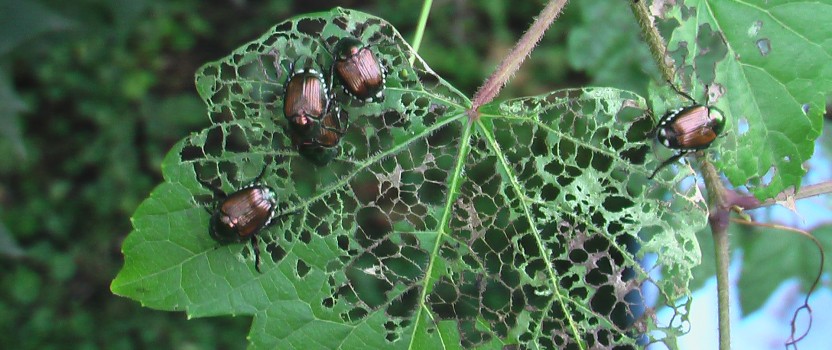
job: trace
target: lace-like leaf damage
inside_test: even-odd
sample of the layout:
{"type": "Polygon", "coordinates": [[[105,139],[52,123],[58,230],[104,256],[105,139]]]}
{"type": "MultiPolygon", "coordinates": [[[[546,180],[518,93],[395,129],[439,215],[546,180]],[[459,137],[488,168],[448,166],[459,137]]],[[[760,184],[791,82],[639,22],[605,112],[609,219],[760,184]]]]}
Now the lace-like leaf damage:
{"type": "Polygon", "coordinates": [[[568,90],[481,107],[482,118],[471,122],[465,112],[471,102],[429,69],[389,23],[372,16],[340,8],[289,20],[217,62],[207,64],[197,73],[197,89],[206,103],[211,126],[178,142],[162,164],[165,180],[137,210],[132,220],[135,228],[123,245],[126,263],[111,289],[159,310],[184,310],[192,317],[230,314],[255,316],[249,339],[254,347],[273,348],[491,348],[515,345],[525,348],[589,348],[626,347],[677,333],[677,329],[658,330],[647,304],[655,294],[662,304],[686,295],[690,269],[698,263],[699,251],[693,233],[706,222],[695,185],[683,191],[673,184],[645,180],[655,162],[648,140],[653,124],[640,97],[615,89],[568,90]],[[357,37],[375,52],[387,74],[383,100],[372,102],[357,101],[340,90],[339,81],[329,81],[334,101],[349,115],[349,125],[327,165],[317,165],[298,153],[288,138],[283,110],[283,86],[297,60],[310,59],[327,76],[332,62],[331,47],[345,36],[357,37]],[[217,200],[209,186],[228,194],[251,183],[266,168],[259,182],[274,189],[278,202],[275,223],[258,234],[262,255],[262,275],[254,270],[252,248],[246,242],[221,246],[208,235],[208,222],[217,200]],[[641,262],[652,255],[657,263],[648,266],[641,262]]]}

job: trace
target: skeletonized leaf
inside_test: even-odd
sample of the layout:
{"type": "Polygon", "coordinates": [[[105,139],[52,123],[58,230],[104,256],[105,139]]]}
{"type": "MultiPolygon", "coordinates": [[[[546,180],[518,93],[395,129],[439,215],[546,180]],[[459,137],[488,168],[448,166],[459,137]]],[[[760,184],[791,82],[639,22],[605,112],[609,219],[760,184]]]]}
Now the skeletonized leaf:
{"type": "MultiPolygon", "coordinates": [[[[408,62],[413,52],[391,25],[378,18],[350,10],[336,9],[291,19],[224,58],[203,67],[197,74],[197,88],[208,107],[211,126],[180,141],[168,154],[163,165],[165,180],[132,216],[135,229],[124,243],[125,266],[112,284],[113,291],[159,309],[185,311],[191,318],[218,315],[253,315],[254,319],[249,340],[254,348],[501,348],[509,344],[527,348],[594,348],[636,344],[641,335],[657,328],[644,306],[648,289],[657,289],[662,302],[686,295],[690,270],[700,259],[694,232],[706,223],[696,186],[680,191],[672,183],[645,181],[657,163],[647,139],[653,124],[642,98],[627,92],[606,88],[561,91],[481,107],[482,118],[471,122],[465,112],[471,103],[416,57],[414,66],[408,62]],[[318,166],[297,153],[286,135],[282,87],[298,57],[310,57],[324,73],[332,62],[331,47],[344,36],[354,36],[369,44],[388,71],[383,102],[367,103],[351,100],[334,81],[335,101],[349,114],[350,124],[330,163],[318,166]],[[265,166],[267,171],[259,182],[273,188],[278,196],[277,223],[258,234],[263,255],[262,275],[254,270],[253,255],[247,244],[218,245],[208,234],[208,220],[216,202],[206,184],[229,193],[252,182],[265,166]],[[648,255],[658,255],[656,268],[644,269],[639,262],[648,255]],[[654,273],[666,276],[658,282],[654,273]]],[[[667,329],[669,337],[679,330],[667,329]]]]}

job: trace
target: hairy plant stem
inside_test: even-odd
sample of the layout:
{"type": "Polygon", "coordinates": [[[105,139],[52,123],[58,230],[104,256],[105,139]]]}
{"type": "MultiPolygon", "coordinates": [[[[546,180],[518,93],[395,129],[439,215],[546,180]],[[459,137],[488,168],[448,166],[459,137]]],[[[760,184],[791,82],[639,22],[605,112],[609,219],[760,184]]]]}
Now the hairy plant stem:
{"type": "Polygon", "coordinates": [[[411,56],[409,61],[411,66],[414,64],[416,58],[415,53],[418,52],[424,33],[432,4],[432,0],[424,0],[423,5],[417,25],[412,44],[414,55],[411,56]]]}
{"type": "Polygon", "coordinates": [[[469,118],[476,120],[479,116],[477,109],[481,106],[492,101],[509,80],[519,68],[522,63],[526,59],[542,37],[546,30],[561,12],[567,1],[568,0],[550,0],[530,28],[521,38],[512,50],[499,65],[495,71],[478,90],[475,94],[472,103],[472,107],[468,112],[469,118]]]}
{"type": "Polygon", "coordinates": [[[666,55],[667,49],[663,39],[660,35],[654,23],[654,18],[650,13],[645,1],[629,1],[631,9],[635,16],[643,37],[648,46],[654,60],[657,64],[662,75],[663,81],[673,81],[674,70],[669,59],[666,55]]]}
{"type": "Polygon", "coordinates": [[[701,157],[701,169],[708,195],[709,211],[709,222],[713,237],[716,262],[716,271],[718,294],[718,301],[719,349],[724,350],[730,350],[730,339],[729,272],[730,265],[728,228],[730,220],[730,210],[732,206],[728,201],[727,193],[715,168],[705,157],[701,157]]]}

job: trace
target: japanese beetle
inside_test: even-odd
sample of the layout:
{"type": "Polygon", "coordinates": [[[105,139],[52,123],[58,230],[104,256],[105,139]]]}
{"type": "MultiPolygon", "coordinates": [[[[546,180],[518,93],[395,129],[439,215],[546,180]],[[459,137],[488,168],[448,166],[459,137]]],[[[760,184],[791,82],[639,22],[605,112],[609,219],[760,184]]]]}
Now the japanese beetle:
{"type": "Polygon", "coordinates": [[[274,191],[266,186],[258,185],[253,185],[234,192],[222,201],[212,216],[210,228],[210,233],[215,240],[225,243],[235,242],[253,236],[269,224],[274,215],[276,204],[274,191]]]}
{"type": "Polygon", "coordinates": [[[320,122],[314,121],[309,125],[305,134],[302,134],[291,128],[287,131],[293,144],[298,150],[300,154],[317,165],[322,166],[327,164],[337,153],[337,147],[348,126],[348,115],[346,111],[342,110],[334,105],[330,112],[324,115],[320,122]]]}
{"type": "Polygon", "coordinates": [[[661,163],[657,169],[647,179],[652,179],[662,168],[676,161],[688,153],[693,151],[707,149],[724,129],[726,119],[720,110],[712,106],[697,104],[693,98],[671,85],[676,92],[690,100],[693,104],[689,106],[672,110],[666,113],[660,120],[654,132],[656,140],[667,148],[676,150],[676,154],[661,163]]]}
{"type": "Polygon", "coordinates": [[[385,86],[386,79],[384,70],[373,51],[356,38],[344,37],[337,42],[333,50],[334,61],[332,70],[338,77],[347,93],[357,99],[369,102],[380,100],[385,86]]]}
{"type": "MultiPolygon", "coordinates": [[[[213,239],[222,244],[236,243],[249,238],[252,245],[255,259],[255,269],[260,273],[260,252],[257,234],[270,225],[275,216],[277,202],[274,190],[266,186],[255,183],[240,189],[226,196],[223,192],[200,179],[203,184],[215,193],[217,205],[212,214],[209,224],[209,233],[213,239]]],[[[266,169],[264,168],[263,172],[258,176],[258,180],[262,177],[266,169]]]]}
{"type": "Polygon", "coordinates": [[[321,120],[328,109],[330,100],[327,85],[322,74],[316,70],[309,64],[305,64],[303,67],[293,72],[289,77],[284,85],[284,115],[296,132],[307,133],[313,122],[321,120]]]}

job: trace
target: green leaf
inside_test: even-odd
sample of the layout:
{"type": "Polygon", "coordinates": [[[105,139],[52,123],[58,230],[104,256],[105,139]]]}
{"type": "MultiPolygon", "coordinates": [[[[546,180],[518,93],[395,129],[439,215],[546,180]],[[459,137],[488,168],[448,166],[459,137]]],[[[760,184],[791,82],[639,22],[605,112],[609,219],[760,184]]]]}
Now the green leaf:
{"type": "Polygon", "coordinates": [[[8,258],[20,258],[26,255],[25,251],[21,248],[16,239],[8,229],[4,223],[0,222],[0,256],[8,258]]]}
{"type": "Polygon", "coordinates": [[[7,142],[10,149],[14,150],[17,160],[26,157],[26,151],[21,128],[20,113],[27,110],[25,103],[17,94],[12,85],[11,78],[4,72],[0,70],[0,136],[7,142]]]}
{"type": "Polygon", "coordinates": [[[832,126],[828,123],[824,125],[825,132],[823,133],[824,137],[821,138],[821,148],[823,151],[826,159],[830,159],[832,155],[832,137],[829,136],[832,135],[832,126]]]}
{"type": "Polygon", "coordinates": [[[568,31],[568,56],[571,67],[588,72],[592,78],[592,86],[610,86],[642,93],[646,92],[648,80],[643,79],[646,71],[655,76],[657,72],[655,63],[651,59],[648,49],[639,36],[638,27],[626,1],[585,1],[572,4],[569,9],[580,8],[581,22],[568,31]]]}
{"type": "MultiPolygon", "coordinates": [[[[799,277],[805,290],[812,284],[821,268],[825,271],[832,271],[832,262],[827,256],[824,266],[820,266],[820,255],[819,248],[809,239],[793,232],[775,229],[761,229],[745,236],[746,242],[745,246],[747,250],[744,259],[744,265],[750,267],[745,269],[739,283],[739,288],[743,309],[747,312],[751,312],[762,306],[766,300],[781,282],[790,278],[799,277]]],[[[832,226],[826,225],[818,228],[810,232],[821,242],[821,248],[826,252],[832,251],[832,226]]]]}
{"type": "MultiPolygon", "coordinates": [[[[640,311],[643,286],[656,286],[664,303],[686,295],[691,269],[701,259],[694,233],[705,224],[706,215],[696,186],[678,189],[676,183],[691,174],[685,171],[670,181],[647,182],[646,177],[657,164],[648,139],[653,123],[640,96],[610,88],[564,90],[480,107],[481,119],[469,120],[470,101],[437,75],[417,56],[413,66],[408,59],[415,54],[389,23],[365,13],[337,8],[329,12],[310,14],[279,24],[262,37],[199,69],[196,87],[208,107],[211,126],[182,140],[169,152],[163,164],[164,181],[133,215],[134,230],[124,242],[125,266],[113,282],[112,291],[156,309],[185,311],[189,317],[253,315],[250,346],[260,348],[501,348],[510,344],[526,348],[589,348],[635,345],[641,333],[658,329],[646,312],[640,311]],[[317,166],[296,152],[284,130],[283,85],[295,60],[310,56],[324,72],[333,63],[329,51],[339,37],[357,36],[376,52],[388,75],[382,103],[356,102],[335,86],[335,100],[350,116],[350,125],[327,166],[317,166]],[[267,170],[260,182],[274,189],[279,202],[275,224],[257,235],[262,252],[262,275],[255,270],[253,249],[246,243],[219,245],[208,233],[208,222],[215,203],[210,185],[229,193],[253,182],[265,166],[267,170]],[[659,254],[655,271],[644,270],[638,263],[647,254],[659,254]],[[648,273],[661,272],[666,278],[655,282],[648,273]]],[[[678,329],[658,330],[652,337],[677,335],[678,329]]]]}
{"type": "Polygon", "coordinates": [[[57,14],[35,1],[10,0],[0,3],[0,46],[0,55],[3,55],[11,51],[25,42],[37,36],[50,31],[57,31],[66,29],[74,24],[65,18],[57,14]]]}
{"type": "Polygon", "coordinates": [[[705,100],[702,87],[706,83],[711,84],[709,100],[727,114],[729,119],[725,139],[717,142],[718,166],[735,186],[746,186],[759,198],[771,198],[788,187],[799,187],[805,170],[801,166],[813,153],[815,139],[820,135],[826,95],[832,88],[832,45],[828,39],[832,34],[832,27],[820,24],[827,22],[832,6],[831,1],[715,1],[687,0],[683,6],[673,8],[664,15],[678,22],[678,26],[668,40],[668,50],[681,55],[681,75],[692,67],[696,75],[691,86],[694,98],[705,100]]]}

